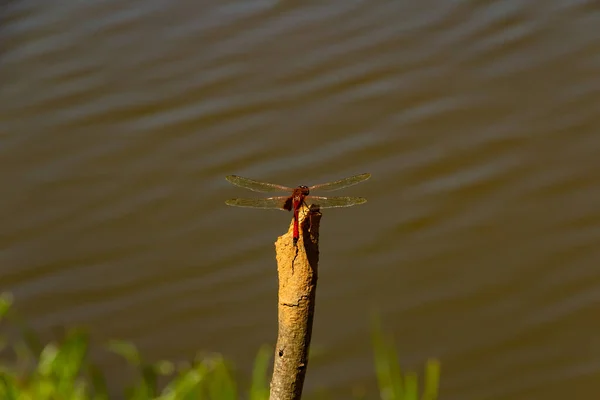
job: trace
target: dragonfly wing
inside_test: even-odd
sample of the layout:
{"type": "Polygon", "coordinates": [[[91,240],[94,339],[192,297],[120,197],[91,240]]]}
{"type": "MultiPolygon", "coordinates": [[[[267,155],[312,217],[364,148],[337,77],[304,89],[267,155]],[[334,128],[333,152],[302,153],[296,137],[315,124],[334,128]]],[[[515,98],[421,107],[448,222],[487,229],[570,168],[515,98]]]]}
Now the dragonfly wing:
{"type": "Polygon", "coordinates": [[[369,172],[362,174],[346,178],[336,181],[328,183],[320,184],[309,187],[309,190],[313,190],[332,191],[337,190],[351,186],[355,185],[368,179],[372,176],[369,172]]]}
{"type": "Polygon", "coordinates": [[[270,192],[287,191],[291,193],[294,189],[284,186],[270,183],[262,182],[234,175],[229,175],[225,177],[229,182],[237,186],[251,190],[257,192],[270,192]]]}
{"type": "Polygon", "coordinates": [[[305,200],[306,204],[313,204],[317,205],[321,208],[326,208],[347,207],[362,204],[367,202],[366,198],[358,197],[329,197],[311,196],[307,196],[305,200]]]}
{"type": "Polygon", "coordinates": [[[284,205],[289,196],[277,196],[279,197],[263,198],[239,198],[227,200],[225,203],[230,206],[245,207],[252,208],[275,209],[279,209],[283,210],[284,205]]]}

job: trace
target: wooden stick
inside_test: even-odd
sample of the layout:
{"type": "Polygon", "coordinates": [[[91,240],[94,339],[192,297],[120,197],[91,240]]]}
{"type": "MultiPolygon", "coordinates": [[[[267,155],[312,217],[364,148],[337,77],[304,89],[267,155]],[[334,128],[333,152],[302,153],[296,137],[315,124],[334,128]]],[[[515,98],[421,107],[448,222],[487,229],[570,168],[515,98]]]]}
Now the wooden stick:
{"type": "Polygon", "coordinates": [[[302,390],[308,363],[309,348],[311,339],[318,273],[318,236],[321,214],[316,208],[311,211],[304,206],[299,215],[300,235],[296,248],[293,244],[293,220],[287,233],[279,237],[275,244],[278,269],[279,288],[278,295],[278,315],[279,323],[277,344],[275,350],[274,367],[270,390],[270,400],[296,400],[301,398],[302,390]]]}

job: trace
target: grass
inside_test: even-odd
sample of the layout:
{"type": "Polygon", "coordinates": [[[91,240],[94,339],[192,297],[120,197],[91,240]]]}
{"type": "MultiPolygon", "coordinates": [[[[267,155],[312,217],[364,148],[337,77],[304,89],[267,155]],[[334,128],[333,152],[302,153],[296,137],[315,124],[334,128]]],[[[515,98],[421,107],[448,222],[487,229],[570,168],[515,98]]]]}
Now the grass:
{"type": "MultiPolygon", "coordinates": [[[[0,337],[0,353],[11,348],[16,357],[14,362],[0,364],[0,398],[8,400],[106,400],[110,398],[103,372],[87,359],[89,341],[86,332],[76,329],[69,329],[60,342],[53,342],[43,345],[33,331],[11,311],[12,297],[4,293],[0,297],[0,322],[9,321],[17,326],[23,339],[10,346],[4,338],[0,337]]],[[[230,363],[218,354],[206,355],[186,364],[176,365],[170,361],[146,362],[135,346],[127,342],[114,340],[107,344],[107,350],[120,355],[138,372],[137,379],[126,388],[122,397],[131,400],[189,400],[193,399],[230,400],[245,398],[252,400],[263,400],[269,398],[269,370],[271,362],[272,349],[267,345],[260,348],[255,359],[253,371],[248,387],[241,390],[234,377],[230,363]],[[158,382],[161,377],[168,377],[168,383],[160,390],[158,382]]],[[[383,333],[380,323],[376,319],[372,338],[373,342],[375,365],[379,388],[379,398],[383,400],[437,400],[440,366],[438,361],[430,359],[425,366],[424,387],[419,396],[417,373],[409,372],[403,373],[400,368],[393,342],[390,336],[383,333]]]]}

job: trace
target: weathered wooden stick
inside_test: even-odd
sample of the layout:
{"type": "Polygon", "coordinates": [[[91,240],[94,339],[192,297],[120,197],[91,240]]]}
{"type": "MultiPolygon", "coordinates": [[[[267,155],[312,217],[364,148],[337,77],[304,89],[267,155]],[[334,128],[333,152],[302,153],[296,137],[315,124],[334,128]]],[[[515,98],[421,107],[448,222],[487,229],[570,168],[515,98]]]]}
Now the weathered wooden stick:
{"type": "Polygon", "coordinates": [[[311,212],[308,208],[304,207],[299,212],[300,235],[296,248],[293,244],[293,220],[287,233],[279,237],[275,244],[278,269],[279,288],[278,295],[278,317],[279,321],[277,345],[275,349],[274,368],[270,389],[270,400],[297,400],[301,398],[304,381],[307,368],[313,321],[318,273],[318,236],[321,213],[314,207],[311,212]]]}

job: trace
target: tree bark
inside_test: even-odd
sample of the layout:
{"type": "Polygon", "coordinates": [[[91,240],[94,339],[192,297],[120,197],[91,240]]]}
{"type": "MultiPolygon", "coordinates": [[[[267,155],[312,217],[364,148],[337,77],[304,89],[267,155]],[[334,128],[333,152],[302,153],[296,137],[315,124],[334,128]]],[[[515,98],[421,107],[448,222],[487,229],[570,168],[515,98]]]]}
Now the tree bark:
{"type": "Polygon", "coordinates": [[[278,269],[279,288],[278,295],[278,337],[275,351],[273,375],[270,387],[270,400],[296,400],[301,398],[304,381],[307,368],[313,321],[318,273],[318,234],[321,215],[317,208],[310,209],[303,207],[299,214],[300,234],[297,246],[293,246],[293,220],[287,233],[279,237],[275,244],[278,269]]]}

